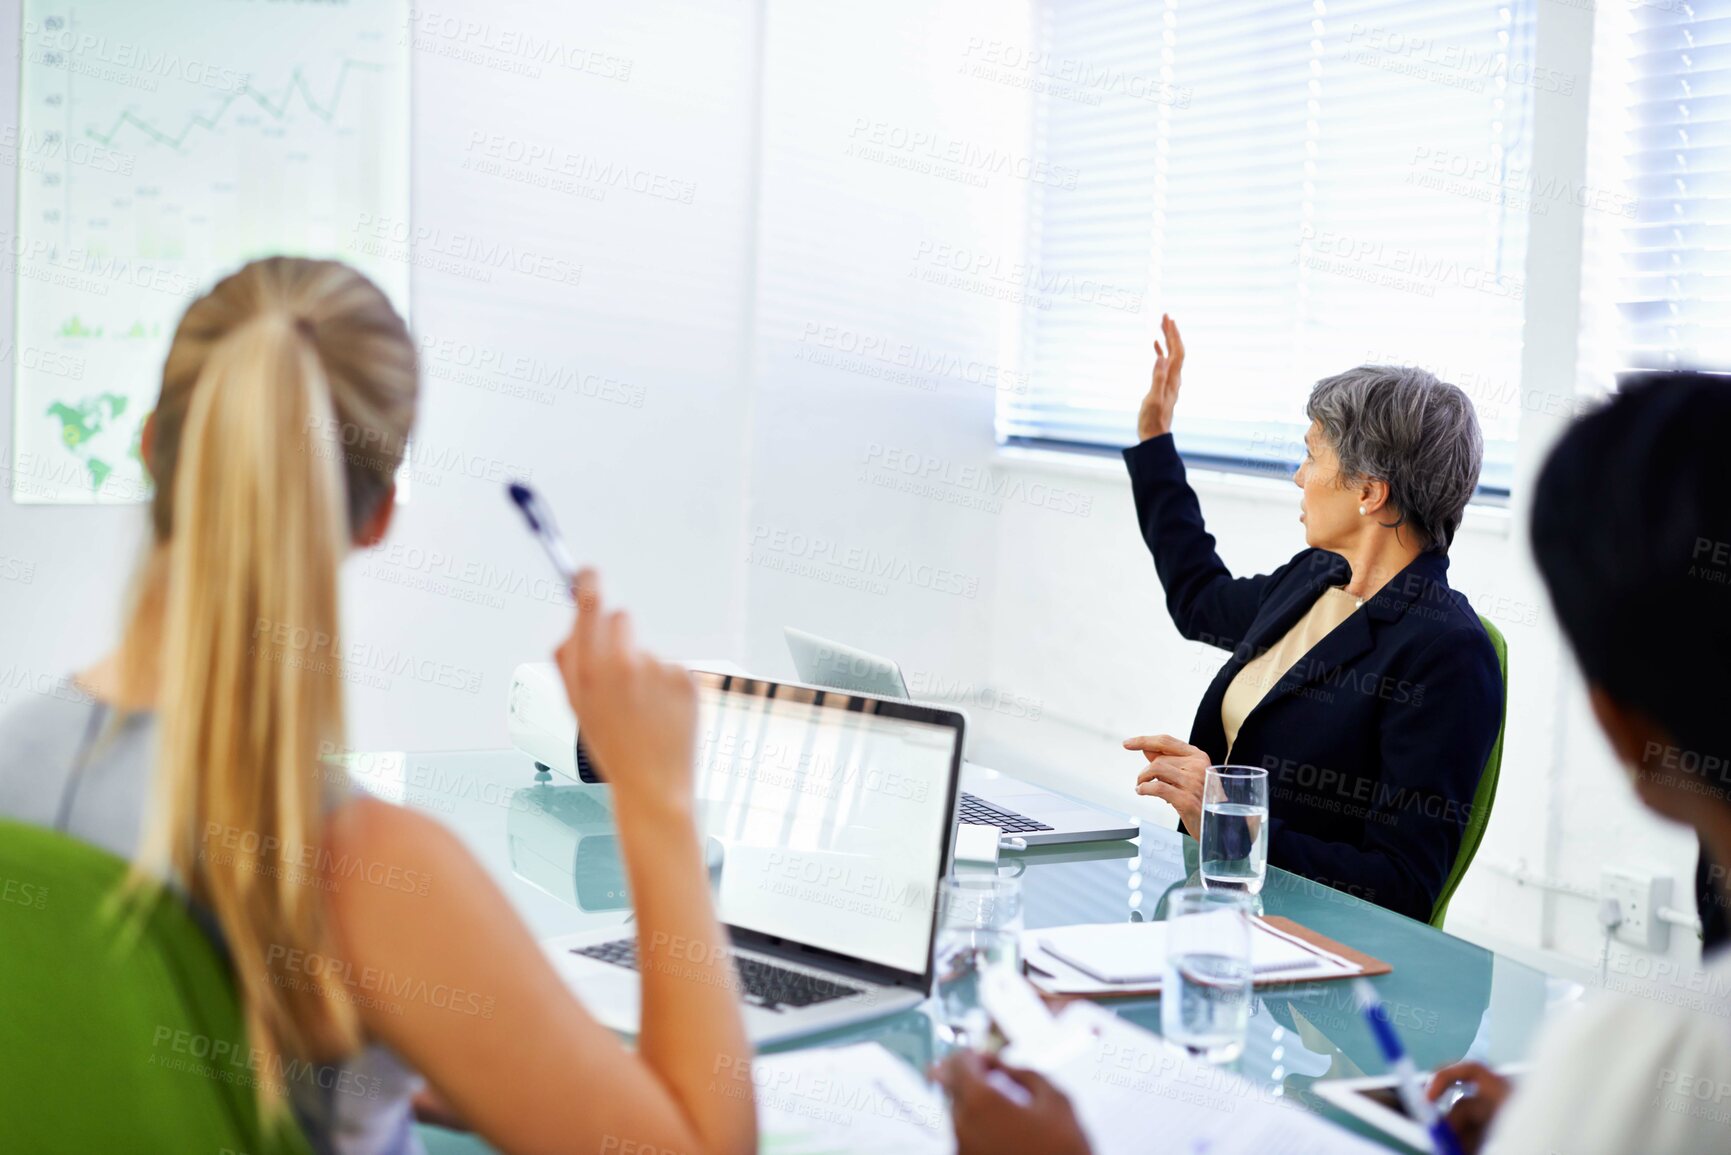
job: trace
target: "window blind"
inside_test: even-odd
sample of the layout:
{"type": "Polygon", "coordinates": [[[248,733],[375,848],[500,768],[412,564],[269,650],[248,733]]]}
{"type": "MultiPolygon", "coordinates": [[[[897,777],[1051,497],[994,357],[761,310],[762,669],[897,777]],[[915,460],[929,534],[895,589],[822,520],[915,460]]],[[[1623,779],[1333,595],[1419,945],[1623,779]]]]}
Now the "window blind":
{"type": "Polygon", "coordinates": [[[1731,371],[1731,76],[1731,0],[1670,0],[1630,8],[1609,29],[1613,49],[1606,53],[1604,103],[1593,110],[1595,139],[1614,153],[1603,166],[1609,178],[1626,180],[1633,211],[1616,221],[1614,280],[1601,285],[1616,301],[1618,348],[1601,350],[1599,368],[1650,369],[1686,367],[1731,371]]]}
{"type": "Polygon", "coordinates": [[[1303,404],[1315,379],[1368,361],[1419,364],[1464,388],[1474,400],[1487,437],[1486,487],[1506,487],[1520,402],[1519,374],[1527,216],[1556,196],[1528,167],[1532,97],[1541,86],[1573,88],[1578,78],[1539,74],[1532,64],[1532,1],[1420,0],[1394,7],[1374,0],[1039,0],[1034,21],[1048,83],[1034,93],[1032,138],[1037,156],[1076,172],[1074,184],[1032,188],[1026,246],[1033,292],[1023,309],[1019,354],[1030,388],[998,398],[998,440],[1102,448],[1130,444],[1161,312],[1179,319],[1189,352],[1175,432],[1185,454],[1257,468],[1286,470],[1302,455],[1303,404]]]}

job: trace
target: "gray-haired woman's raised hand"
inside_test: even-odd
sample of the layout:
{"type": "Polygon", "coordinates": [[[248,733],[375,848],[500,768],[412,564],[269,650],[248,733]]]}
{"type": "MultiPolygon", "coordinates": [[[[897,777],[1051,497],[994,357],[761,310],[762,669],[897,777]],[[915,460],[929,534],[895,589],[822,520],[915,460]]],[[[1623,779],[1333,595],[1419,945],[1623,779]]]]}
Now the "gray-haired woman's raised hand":
{"type": "Polygon", "coordinates": [[[1154,346],[1156,357],[1149,388],[1141,403],[1138,418],[1138,438],[1143,441],[1171,432],[1173,413],[1179,392],[1181,371],[1185,354],[1184,344],[1175,321],[1163,313],[1161,325],[1164,343],[1156,339],[1154,346]]]}

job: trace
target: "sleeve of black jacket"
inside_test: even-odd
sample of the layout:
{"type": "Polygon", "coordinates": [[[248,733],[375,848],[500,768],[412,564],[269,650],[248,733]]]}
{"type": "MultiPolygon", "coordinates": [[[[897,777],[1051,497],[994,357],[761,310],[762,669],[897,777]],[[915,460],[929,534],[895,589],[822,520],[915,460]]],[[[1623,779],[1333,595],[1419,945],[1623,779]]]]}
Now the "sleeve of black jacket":
{"type": "Polygon", "coordinates": [[[1234,577],[1216,551],[1216,539],[1207,531],[1196,494],[1187,482],[1186,472],[1170,433],[1150,439],[1122,451],[1130,474],[1138,522],[1166,595],[1167,609],[1182,636],[1233,651],[1243,641],[1267,592],[1294,563],[1290,563],[1265,576],[1234,577]]]}

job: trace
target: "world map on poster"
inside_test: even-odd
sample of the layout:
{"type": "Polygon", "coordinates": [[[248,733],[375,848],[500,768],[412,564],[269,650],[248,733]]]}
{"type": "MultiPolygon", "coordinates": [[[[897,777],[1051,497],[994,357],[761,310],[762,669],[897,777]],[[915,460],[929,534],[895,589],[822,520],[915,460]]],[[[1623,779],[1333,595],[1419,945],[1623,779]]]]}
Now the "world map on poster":
{"type": "Polygon", "coordinates": [[[407,0],[355,0],[294,4],[268,0],[179,0],[169,5],[129,0],[26,0],[22,17],[20,119],[12,140],[0,139],[0,153],[15,166],[19,195],[18,230],[6,252],[16,283],[15,329],[10,352],[14,371],[14,445],[8,476],[14,500],[28,504],[144,501],[151,491],[140,455],[140,429],[156,400],[164,355],[182,312],[217,278],[253,258],[282,252],[348,260],[374,279],[407,315],[409,261],[377,242],[381,224],[409,221],[409,93],[410,9],[407,0]]]}

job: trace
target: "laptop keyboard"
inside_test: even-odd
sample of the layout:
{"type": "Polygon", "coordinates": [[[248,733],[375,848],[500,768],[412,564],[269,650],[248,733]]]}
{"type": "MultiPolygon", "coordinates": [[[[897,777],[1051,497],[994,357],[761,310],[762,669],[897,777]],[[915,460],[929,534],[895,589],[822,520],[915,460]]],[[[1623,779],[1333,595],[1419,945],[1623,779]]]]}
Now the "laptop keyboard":
{"type": "MultiPolygon", "coordinates": [[[[776,966],[757,959],[735,955],[733,959],[744,988],[747,1002],[774,1011],[797,1009],[863,993],[863,988],[835,982],[813,975],[776,966]]],[[[632,970],[638,970],[635,939],[626,938],[589,947],[572,949],[571,953],[632,970]]]]}
{"type": "Polygon", "coordinates": [[[1038,822],[1020,814],[997,807],[967,792],[960,792],[957,821],[962,824],[981,824],[995,826],[1004,833],[1017,834],[1053,830],[1052,826],[1038,822]]]}

